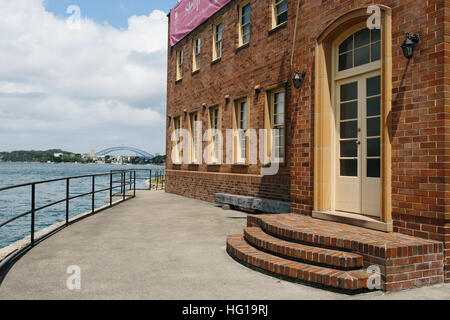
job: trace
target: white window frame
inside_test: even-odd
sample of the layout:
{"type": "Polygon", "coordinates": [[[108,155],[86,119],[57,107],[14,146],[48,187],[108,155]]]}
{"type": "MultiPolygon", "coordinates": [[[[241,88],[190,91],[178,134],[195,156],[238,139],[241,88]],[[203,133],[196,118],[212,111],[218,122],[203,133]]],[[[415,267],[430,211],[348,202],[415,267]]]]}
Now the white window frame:
{"type": "Polygon", "coordinates": [[[201,39],[199,35],[198,37],[194,38],[193,41],[193,72],[200,70],[201,60],[201,39]]]}
{"type": "Polygon", "coordinates": [[[278,3],[276,3],[276,0],[272,0],[272,29],[273,29],[286,23],[287,23],[287,20],[284,22],[278,24],[278,16],[284,13],[284,12],[288,12],[288,8],[284,11],[280,13],[278,13],[278,7],[284,3],[286,2],[287,4],[288,0],[282,0],[278,3]]]}
{"type": "Polygon", "coordinates": [[[199,130],[200,129],[199,122],[199,113],[198,111],[194,111],[189,114],[190,136],[191,141],[190,142],[190,160],[191,164],[198,164],[199,160],[200,139],[199,130]],[[195,121],[195,117],[197,118],[195,121]]]}
{"type": "Polygon", "coordinates": [[[239,31],[239,47],[247,44],[250,42],[251,34],[251,5],[249,0],[245,1],[244,1],[239,4],[239,22],[238,24],[239,28],[238,33],[239,31]],[[248,5],[250,6],[250,15],[248,23],[247,23],[243,25],[242,23],[243,15],[243,8],[248,5]],[[243,30],[247,25],[250,26],[249,35],[249,40],[246,42],[244,42],[244,35],[243,30]]]}
{"type": "Polygon", "coordinates": [[[213,61],[217,60],[221,58],[223,53],[223,24],[222,20],[220,20],[213,24],[213,52],[212,59],[213,61]],[[220,24],[222,26],[221,33],[221,37],[222,38],[218,39],[218,35],[217,28],[220,24]],[[219,43],[220,45],[220,51],[219,48],[219,43]]]}
{"type": "Polygon", "coordinates": [[[272,147],[275,143],[275,136],[271,132],[269,143],[269,147],[268,151],[270,152],[270,158],[272,162],[284,163],[286,154],[286,90],[284,86],[279,88],[273,89],[270,93],[270,108],[269,112],[270,116],[270,130],[279,129],[283,129],[283,137],[281,143],[283,144],[279,147],[283,149],[283,157],[275,157],[272,153],[272,147]],[[275,124],[275,100],[276,94],[280,93],[284,93],[283,110],[283,124],[275,124]]]}
{"type": "Polygon", "coordinates": [[[234,143],[235,164],[247,164],[249,143],[247,135],[248,135],[249,123],[249,113],[250,106],[248,96],[237,100],[235,104],[235,135],[233,139],[234,143]],[[243,103],[246,103],[245,118],[243,120],[243,116],[242,107],[243,103]]]}
{"type": "Polygon", "coordinates": [[[179,49],[176,53],[176,79],[177,81],[182,79],[183,77],[183,69],[184,57],[184,53],[183,49],[179,49]]]}
{"type": "MultiPolygon", "coordinates": [[[[210,155],[210,159],[209,159],[211,163],[220,163],[221,151],[221,144],[220,137],[218,133],[214,133],[210,138],[210,143],[212,146],[210,155]]],[[[213,106],[209,108],[210,116],[210,129],[221,131],[221,113],[220,106],[213,106]]]]}
{"type": "Polygon", "coordinates": [[[182,123],[181,116],[178,116],[173,118],[173,131],[174,129],[176,139],[173,143],[172,147],[176,149],[175,154],[176,154],[176,158],[171,161],[175,164],[181,164],[182,154],[182,147],[181,149],[182,137],[181,133],[182,123]]]}

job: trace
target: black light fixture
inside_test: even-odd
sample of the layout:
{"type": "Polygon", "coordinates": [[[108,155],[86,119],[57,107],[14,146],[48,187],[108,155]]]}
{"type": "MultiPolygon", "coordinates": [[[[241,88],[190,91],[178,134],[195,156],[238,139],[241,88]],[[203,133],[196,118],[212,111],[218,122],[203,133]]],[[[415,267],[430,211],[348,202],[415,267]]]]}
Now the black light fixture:
{"type": "Polygon", "coordinates": [[[293,78],[293,84],[296,89],[300,89],[302,82],[304,79],[306,75],[306,71],[303,71],[301,75],[300,76],[300,71],[296,70],[298,71],[295,71],[295,74],[293,78]]]}
{"type": "Polygon", "coordinates": [[[404,56],[408,59],[409,59],[413,58],[415,45],[419,42],[420,38],[419,34],[416,34],[412,35],[408,33],[406,33],[405,36],[405,41],[402,43],[401,47],[403,51],[404,56]]]}

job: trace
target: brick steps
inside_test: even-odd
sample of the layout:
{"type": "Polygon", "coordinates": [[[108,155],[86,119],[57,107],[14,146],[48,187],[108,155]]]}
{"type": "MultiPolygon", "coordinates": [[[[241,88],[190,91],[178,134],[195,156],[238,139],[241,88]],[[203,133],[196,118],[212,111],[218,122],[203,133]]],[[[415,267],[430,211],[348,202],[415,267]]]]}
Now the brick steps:
{"type": "Polygon", "coordinates": [[[258,227],[244,228],[244,237],[247,242],[257,248],[268,253],[283,257],[288,259],[301,260],[301,262],[310,263],[317,265],[324,265],[338,269],[343,269],[345,270],[361,268],[363,267],[363,257],[357,254],[327,249],[295,243],[279,239],[271,236],[267,234],[258,227]]]}
{"type": "Polygon", "coordinates": [[[227,252],[233,257],[243,263],[276,275],[301,281],[305,281],[314,284],[352,291],[366,289],[370,274],[363,270],[358,270],[346,271],[312,265],[290,260],[273,255],[259,250],[247,243],[242,234],[228,236],[227,241],[227,252]]]}
{"type": "Polygon", "coordinates": [[[397,233],[385,233],[378,231],[327,221],[315,219],[308,217],[289,214],[278,214],[280,215],[248,216],[248,226],[260,226],[263,231],[275,237],[289,241],[327,248],[369,254],[383,258],[393,258],[418,255],[416,254],[422,254],[442,252],[442,243],[418,238],[397,233]]]}
{"type": "MultiPolygon", "coordinates": [[[[297,258],[302,250],[312,250],[312,259],[302,259],[296,261],[306,265],[312,264],[334,269],[345,269],[341,266],[350,266],[351,264],[341,263],[337,264],[334,259],[323,264],[318,250],[333,250],[339,252],[341,257],[345,254],[355,254],[362,257],[362,269],[379,270],[382,290],[389,291],[442,283],[444,278],[443,243],[438,241],[423,239],[398,233],[387,233],[335,222],[320,220],[306,216],[291,214],[278,214],[276,215],[249,215],[247,219],[247,228],[245,232],[244,242],[248,241],[247,246],[254,246],[251,254],[257,256],[259,250],[276,255],[285,260],[276,260],[281,263],[297,258]]],[[[354,266],[361,266],[360,261],[354,266]]]]}

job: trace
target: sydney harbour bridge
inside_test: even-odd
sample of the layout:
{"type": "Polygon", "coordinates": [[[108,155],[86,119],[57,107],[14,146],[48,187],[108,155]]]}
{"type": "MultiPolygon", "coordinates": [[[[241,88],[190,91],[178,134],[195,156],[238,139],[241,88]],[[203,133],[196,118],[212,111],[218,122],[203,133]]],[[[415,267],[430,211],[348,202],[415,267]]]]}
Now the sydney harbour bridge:
{"type": "Polygon", "coordinates": [[[115,147],[109,148],[96,152],[95,155],[99,157],[109,155],[112,153],[117,153],[115,152],[123,151],[132,152],[141,157],[145,159],[151,159],[155,157],[154,155],[147,152],[139,149],[137,148],[125,146],[121,146],[119,147],[115,147]]]}

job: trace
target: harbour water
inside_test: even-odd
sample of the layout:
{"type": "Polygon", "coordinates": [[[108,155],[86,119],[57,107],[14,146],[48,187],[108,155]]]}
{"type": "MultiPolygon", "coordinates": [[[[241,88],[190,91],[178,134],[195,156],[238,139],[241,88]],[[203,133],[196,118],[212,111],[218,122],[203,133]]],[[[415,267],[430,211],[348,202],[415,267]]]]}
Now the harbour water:
{"type": "MultiPolygon", "coordinates": [[[[164,170],[163,166],[143,165],[124,165],[72,164],[8,163],[0,162],[0,188],[20,184],[67,177],[88,175],[93,174],[108,173],[112,170],[141,169],[164,170]]],[[[27,186],[0,192],[0,224],[12,218],[30,210],[31,196],[31,187],[27,186]]],[[[26,216],[0,228],[0,248],[4,247],[29,235],[31,222],[30,216],[26,216]]],[[[41,207],[53,202],[65,199],[66,189],[65,181],[36,185],[36,208],[41,207]]],[[[65,202],[37,212],[36,213],[35,230],[36,232],[46,227],[65,220],[65,202]]],[[[89,211],[92,205],[92,199],[89,195],[70,201],[70,217],[89,211]]],[[[70,196],[90,192],[92,187],[92,178],[85,178],[70,181],[70,196]]],[[[104,189],[109,187],[109,177],[97,177],[95,185],[96,190],[104,189]]],[[[109,191],[95,194],[95,208],[105,205],[104,199],[109,196],[109,191]]],[[[142,180],[137,182],[137,188],[143,188],[145,182],[142,180]]],[[[142,177],[149,172],[137,172],[137,176],[142,177]]]]}

